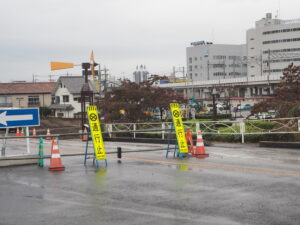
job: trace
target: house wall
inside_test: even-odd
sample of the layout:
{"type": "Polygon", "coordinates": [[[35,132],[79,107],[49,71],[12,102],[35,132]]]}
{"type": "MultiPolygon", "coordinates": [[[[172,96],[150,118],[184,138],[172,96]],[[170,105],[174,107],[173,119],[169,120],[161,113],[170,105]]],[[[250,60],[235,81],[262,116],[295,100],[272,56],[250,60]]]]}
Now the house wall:
{"type": "Polygon", "coordinates": [[[73,106],[74,108],[74,109],[69,111],[63,110],[55,110],[55,116],[58,117],[59,117],[62,112],[63,114],[63,118],[74,118],[74,114],[81,112],[81,103],[78,102],[78,100],[74,100],[75,97],[75,99],[81,96],[79,95],[74,95],[69,92],[68,89],[63,86],[63,83],[61,88],[60,86],[56,91],[55,93],[55,97],[59,97],[60,101],[59,104],[69,104],[73,106]],[[63,97],[64,95],[68,95],[69,97],[69,102],[63,102],[63,97]]]}
{"type": "Polygon", "coordinates": [[[50,93],[48,94],[24,94],[16,95],[10,94],[4,95],[0,95],[0,97],[8,96],[11,97],[11,105],[3,106],[0,107],[4,107],[23,108],[40,107],[49,107],[51,104],[51,95],[50,93]],[[38,96],[39,98],[39,104],[35,105],[30,105],[28,104],[29,100],[29,96],[38,96]]]}

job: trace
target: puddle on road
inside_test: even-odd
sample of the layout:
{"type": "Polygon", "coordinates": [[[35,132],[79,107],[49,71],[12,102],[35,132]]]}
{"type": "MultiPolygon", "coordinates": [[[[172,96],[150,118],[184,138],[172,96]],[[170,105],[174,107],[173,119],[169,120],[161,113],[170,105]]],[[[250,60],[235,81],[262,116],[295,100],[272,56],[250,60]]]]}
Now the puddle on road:
{"type": "Polygon", "coordinates": [[[96,184],[98,185],[102,185],[105,181],[105,180],[107,173],[107,168],[98,168],[96,171],[96,177],[95,175],[96,180],[96,184]]]}

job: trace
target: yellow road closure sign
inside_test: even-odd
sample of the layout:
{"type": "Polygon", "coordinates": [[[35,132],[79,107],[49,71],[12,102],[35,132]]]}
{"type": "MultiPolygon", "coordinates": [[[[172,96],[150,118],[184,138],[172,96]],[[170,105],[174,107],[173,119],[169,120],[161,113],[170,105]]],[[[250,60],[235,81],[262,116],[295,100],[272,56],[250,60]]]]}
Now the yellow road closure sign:
{"type": "Polygon", "coordinates": [[[91,134],[93,142],[94,149],[95,155],[96,160],[101,160],[106,159],[106,154],[103,139],[101,130],[100,123],[98,115],[97,107],[95,106],[88,106],[87,109],[88,118],[90,129],[91,134]]]}
{"type": "Polygon", "coordinates": [[[178,143],[180,153],[188,153],[188,148],[183,125],[180,110],[179,105],[176,103],[171,103],[170,106],[172,112],[174,127],[175,127],[176,135],[178,143]]]}

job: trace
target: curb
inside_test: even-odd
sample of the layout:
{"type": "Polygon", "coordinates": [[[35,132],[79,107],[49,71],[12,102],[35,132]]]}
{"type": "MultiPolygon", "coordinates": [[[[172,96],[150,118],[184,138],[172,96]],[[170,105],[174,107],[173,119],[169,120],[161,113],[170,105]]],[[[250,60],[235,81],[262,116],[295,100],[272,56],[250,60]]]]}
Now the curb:
{"type": "Polygon", "coordinates": [[[300,142],[281,142],[265,141],[260,141],[259,144],[260,147],[265,147],[280,148],[284,148],[295,149],[300,150],[300,142]]]}
{"type": "Polygon", "coordinates": [[[28,159],[28,155],[23,155],[21,156],[12,156],[0,157],[0,167],[18,166],[29,165],[37,164],[38,155],[29,155],[31,159],[28,159]]]}

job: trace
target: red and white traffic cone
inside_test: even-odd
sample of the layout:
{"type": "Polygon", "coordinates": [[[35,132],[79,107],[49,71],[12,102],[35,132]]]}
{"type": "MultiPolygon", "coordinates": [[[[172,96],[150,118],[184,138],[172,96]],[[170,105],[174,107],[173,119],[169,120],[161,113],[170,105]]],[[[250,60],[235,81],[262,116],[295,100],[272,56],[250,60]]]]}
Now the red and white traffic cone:
{"type": "Polygon", "coordinates": [[[20,136],[24,136],[24,129],[22,127],[21,130],[20,136]]]}
{"type": "Polygon", "coordinates": [[[50,171],[64,171],[65,169],[65,168],[62,164],[62,162],[59,150],[58,144],[55,137],[54,139],[53,137],[52,144],[51,154],[50,163],[50,167],[47,169],[50,171]]]}
{"type": "Polygon", "coordinates": [[[88,139],[88,134],[87,129],[85,126],[83,134],[83,138],[82,141],[87,141],[88,139]]]}
{"type": "Polygon", "coordinates": [[[197,134],[197,140],[195,153],[192,156],[199,158],[201,158],[210,157],[208,156],[210,155],[205,153],[204,144],[202,136],[202,132],[200,130],[197,134]]]}
{"type": "Polygon", "coordinates": [[[18,127],[16,130],[16,136],[20,136],[20,132],[18,127]]]}
{"type": "Polygon", "coordinates": [[[37,136],[36,131],[35,127],[34,129],[33,127],[33,132],[32,136],[37,136]]]}
{"type": "Polygon", "coordinates": [[[47,130],[47,134],[45,135],[47,135],[46,140],[51,140],[50,134],[51,135],[49,127],[47,130]]]}

